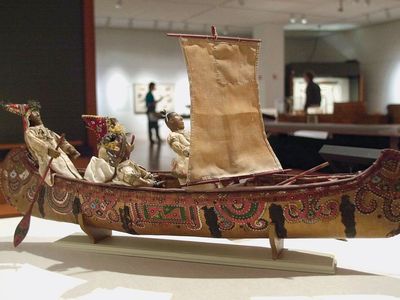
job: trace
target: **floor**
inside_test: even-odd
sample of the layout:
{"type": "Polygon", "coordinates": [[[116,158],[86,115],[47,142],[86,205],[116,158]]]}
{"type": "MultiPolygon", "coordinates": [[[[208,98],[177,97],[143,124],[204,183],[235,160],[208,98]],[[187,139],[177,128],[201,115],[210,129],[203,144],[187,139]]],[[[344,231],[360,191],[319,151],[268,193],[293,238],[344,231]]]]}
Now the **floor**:
{"type": "MultiPolygon", "coordinates": [[[[171,162],[175,156],[174,152],[170,149],[169,145],[164,141],[160,143],[151,144],[146,140],[137,140],[135,143],[135,147],[131,154],[131,159],[141,165],[147,169],[152,170],[164,170],[162,171],[170,170],[171,162]]],[[[73,163],[79,168],[85,168],[90,160],[90,157],[81,157],[73,163]]]]}
{"type": "Polygon", "coordinates": [[[168,144],[165,141],[151,145],[147,140],[137,140],[135,143],[135,148],[131,155],[131,159],[138,163],[144,167],[150,170],[170,170],[171,166],[171,161],[175,156],[174,152],[170,148],[168,144]]]}
{"type": "MultiPolygon", "coordinates": [[[[323,275],[294,272],[191,263],[98,254],[90,254],[82,251],[59,248],[51,244],[56,240],[79,231],[79,226],[33,218],[30,231],[25,241],[16,250],[12,244],[13,232],[20,218],[0,219],[0,299],[112,299],[205,299],[209,300],[216,299],[282,300],[291,299],[301,300],[308,299],[367,299],[400,299],[400,262],[399,257],[400,237],[388,239],[359,239],[346,242],[331,239],[309,240],[286,240],[285,245],[287,249],[307,250],[335,254],[338,264],[337,275],[323,275]]],[[[257,240],[239,240],[241,244],[264,246],[268,244],[266,238],[257,240]]],[[[223,240],[222,242],[235,243],[236,241],[223,240]]]]}

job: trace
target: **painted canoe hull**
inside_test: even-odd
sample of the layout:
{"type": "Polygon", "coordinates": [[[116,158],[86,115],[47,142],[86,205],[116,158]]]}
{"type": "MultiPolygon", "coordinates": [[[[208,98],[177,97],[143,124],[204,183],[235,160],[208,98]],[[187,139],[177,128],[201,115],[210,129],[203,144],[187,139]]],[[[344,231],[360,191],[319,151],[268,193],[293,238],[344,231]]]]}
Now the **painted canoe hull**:
{"type": "MultiPolygon", "coordinates": [[[[33,209],[33,216],[63,222],[78,223],[79,215],[88,226],[136,234],[165,235],[183,235],[209,237],[244,238],[267,238],[269,225],[274,222],[278,237],[287,238],[312,238],[389,237],[400,233],[400,151],[384,150],[381,156],[369,169],[351,178],[289,186],[234,187],[218,189],[211,191],[191,191],[183,189],[133,188],[115,185],[97,184],[55,176],[54,187],[45,186],[41,189],[38,200],[33,209]]],[[[7,156],[0,167],[0,187],[7,201],[23,213],[27,211],[40,178],[34,163],[25,149],[13,149],[7,156]]]]}

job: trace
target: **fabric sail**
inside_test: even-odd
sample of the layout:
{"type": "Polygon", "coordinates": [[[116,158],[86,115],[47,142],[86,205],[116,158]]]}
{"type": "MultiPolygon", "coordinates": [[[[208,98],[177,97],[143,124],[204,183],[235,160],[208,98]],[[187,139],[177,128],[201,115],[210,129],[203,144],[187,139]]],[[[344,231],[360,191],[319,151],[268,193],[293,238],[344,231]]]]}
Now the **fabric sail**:
{"type": "Polygon", "coordinates": [[[268,142],[260,109],[257,77],[256,70],[260,43],[256,41],[238,41],[181,37],[180,41],[186,61],[190,85],[191,105],[191,140],[188,177],[188,185],[214,179],[244,176],[282,170],[281,165],[268,142]]]}

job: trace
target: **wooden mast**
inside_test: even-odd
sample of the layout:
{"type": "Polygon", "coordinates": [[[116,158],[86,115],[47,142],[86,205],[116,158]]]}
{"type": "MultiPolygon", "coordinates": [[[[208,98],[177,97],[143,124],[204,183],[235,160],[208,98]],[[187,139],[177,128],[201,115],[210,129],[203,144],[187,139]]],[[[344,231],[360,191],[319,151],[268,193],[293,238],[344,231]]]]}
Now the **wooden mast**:
{"type": "Polygon", "coordinates": [[[261,40],[260,39],[256,39],[246,38],[236,37],[218,36],[218,34],[215,26],[213,25],[211,28],[212,35],[198,35],[192,34],[172,33],[167,33],[167,36],[177,37],[188,38],[195,38],[206,39],[221,40],[240,41],[242,41],[261,42],[261,40]]]}

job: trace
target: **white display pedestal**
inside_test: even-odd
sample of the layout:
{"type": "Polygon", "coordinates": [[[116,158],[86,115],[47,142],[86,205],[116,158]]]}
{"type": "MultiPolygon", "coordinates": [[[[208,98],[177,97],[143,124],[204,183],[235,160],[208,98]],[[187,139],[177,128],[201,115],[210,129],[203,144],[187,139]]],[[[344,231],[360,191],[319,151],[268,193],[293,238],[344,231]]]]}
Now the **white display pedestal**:
{"type": "Polygon", "coordinates": [[[284,249],[279,259],[273,260],[270,248],[227,244],[200,242],[165,239],[134,237],[116,236],[107,238],[96,244],[91,243],[89,238],[81,234],[75,234],[66,237],[55,242],[54,246],[95,253],[138,257],[179,261],[235,266],[268,269],[295,271],[312,273],[335,274],[336,264],[335,258],[331,255],[316,253],[295,251],[284,249]]]}

